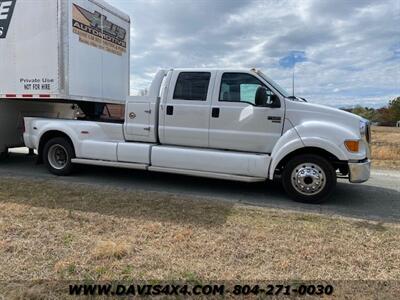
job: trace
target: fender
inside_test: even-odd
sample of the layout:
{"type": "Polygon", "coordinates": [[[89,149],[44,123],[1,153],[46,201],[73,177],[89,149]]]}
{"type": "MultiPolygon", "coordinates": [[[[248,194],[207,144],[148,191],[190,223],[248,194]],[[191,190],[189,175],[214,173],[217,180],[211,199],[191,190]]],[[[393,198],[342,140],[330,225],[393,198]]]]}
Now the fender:
{"type": "Polygon", "coordinates": [[[306,122],[298,126],[294,127],[290,121],[286,120],[292,127],[284,133],[275,146],[271,154],[271,162],[269,172],[269,179],[273,180],[274,173],[276,168],[283,158],[294,151],[295,151],[304,147],[311,147],[320,148],[332,154],[340,160],[348,161],[349,156],[341,146],[344,140],[349,139],[356,139],[357,137],[354,133],[345,128],[329,122],[314,121],[306,122]]]}
{"type": "Polygon", "coordinates": [[[271,156],[271,161],[269,169],[269,174],[268,178],[272,180],[274,175],[274,171],[281,160],[287,155],[292,152],[296,150],[305,147],[298,133],[289,120],[285,119],[285,125],[292,127],[286,131],[280,138],[274,147],[271,156]]]}
{"type": "Polygon", "coordinates": [[[295,127],[306,147],[316,147],[321,148],[329,152],[338,158],[338,159],[343,161],[363,159],[366,155],[365,151],[361,151],[358,153],[352,153],[348,152],[344,144],[345,140],[360,140],[360,137],[357,132],[353,131],[347,126],[332,122],[333,121],[324,121],[321,120],[317,121],[307,121],[295,127]]]}
{"type": "Polygon", "coordinates": [[[41,128],[40,132],[37,136],[37,140],[35,142],[35,146],[37,150],[39,147],[40,142],[42,138],[47,132],[54,131],[58,131],[63,133],[68,136],[71,140],[72,142],[77,156],[79,155],[80,149],[77,143],[79,139],[77,135],[72,129],[67,126],[62,126],[62,124],[54,124],[54,122],[50,122],[52,123],[48,125],[46,125],[42,128],[41,128]]]}

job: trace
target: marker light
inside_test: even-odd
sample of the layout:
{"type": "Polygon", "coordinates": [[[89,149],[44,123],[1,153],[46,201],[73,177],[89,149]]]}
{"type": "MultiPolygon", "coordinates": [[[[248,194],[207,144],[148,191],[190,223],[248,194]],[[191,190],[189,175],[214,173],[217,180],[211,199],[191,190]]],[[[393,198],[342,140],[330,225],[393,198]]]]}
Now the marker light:
{"type": "Polygon", "coordinates": [[[349,152],[358,152],[359,150],[359,140],[348,140],[344,142],[344,143],[346,147],[349,152]]]}

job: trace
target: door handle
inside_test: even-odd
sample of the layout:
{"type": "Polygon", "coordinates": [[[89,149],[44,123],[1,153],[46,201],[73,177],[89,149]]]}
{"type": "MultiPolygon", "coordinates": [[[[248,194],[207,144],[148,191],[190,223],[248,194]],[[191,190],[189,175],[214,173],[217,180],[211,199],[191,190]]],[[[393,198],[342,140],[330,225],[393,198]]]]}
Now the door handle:
{"type": "Polygon", "coordinates": [[[220,110],[220,108],[212,108],[212,117],[215,118],[219,118],[220,110]]]}
{"type": "Polygon", "coordinates": [[[166,110],[166,114],[169,115],[173,115],[174,107],[169,105],[168,105],[166,110]]]}

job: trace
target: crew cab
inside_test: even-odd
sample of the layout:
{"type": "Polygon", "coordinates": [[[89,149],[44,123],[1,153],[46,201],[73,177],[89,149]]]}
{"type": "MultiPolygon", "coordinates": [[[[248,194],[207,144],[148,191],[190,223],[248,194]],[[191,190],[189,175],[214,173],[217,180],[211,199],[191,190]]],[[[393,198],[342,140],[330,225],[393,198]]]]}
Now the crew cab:
{"type": "Polygon", "coordinates": [[[146,96],[128,97],[125,107],[125,123],[118,123],[95,120],[36,118],[26,117],[24,139],[27,147],[37,149],[39,156],[52,174],[59,175],[70,175],[75,164],[81,164],[127,168],[249,182],[256,182],[281,178],[285,190],[294,200],[309,203],[318,203],[328,198],[334,189],[338,177],[348,177],[351,183],[360,183],[368,180],[370,173],[370,126],[367,121],[353,114],[329,107],[308,103],[304,100],[290,95],[276,83],[257,69],[246,70],[171,69],[158,71],[146,96]]]}

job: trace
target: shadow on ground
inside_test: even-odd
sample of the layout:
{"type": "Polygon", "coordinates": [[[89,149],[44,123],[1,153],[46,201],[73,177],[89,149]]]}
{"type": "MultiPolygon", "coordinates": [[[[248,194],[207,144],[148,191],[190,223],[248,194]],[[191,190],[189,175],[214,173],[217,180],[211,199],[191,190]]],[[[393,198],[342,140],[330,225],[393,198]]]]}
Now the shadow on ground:
{"type": "MultiPolygon", "coordinates": [[[[131,219],[164,223],[169,223],[199,227],[218,227],[226,223],[226,219],[231,213],[234,202],[211,201],[209,200],[195,201],[193,197],[153,192],[138,191],[134,192],[108,188],[74,184],[72,187],[67,184],[51,180],[36,179],[28,181],[24,178],[0,177],[0,204],[15,204],[28,206],[30,211],[32,207],[56,210],[60,208],[64,211],[56,213],[60,218],[67,217],[72,220],[78,221],[82,225],[90,221],[91,215],[81,214],[75,212],[93,213],[103,216],[109,216],[126,219],[127,221],[131,219]]],[[[49,210],[34,212],[45,217],[49,210]]],[[[3,209],[16,209],[6,205],[3,209]]],[[[112,223],[112,219],[108,219],[107,223],[112,223]]]]}

